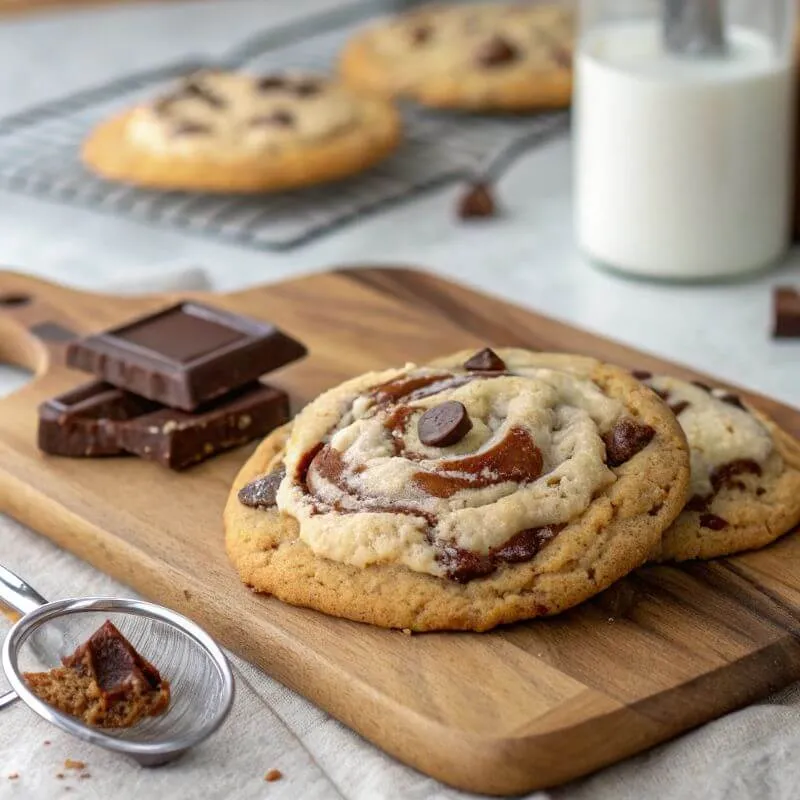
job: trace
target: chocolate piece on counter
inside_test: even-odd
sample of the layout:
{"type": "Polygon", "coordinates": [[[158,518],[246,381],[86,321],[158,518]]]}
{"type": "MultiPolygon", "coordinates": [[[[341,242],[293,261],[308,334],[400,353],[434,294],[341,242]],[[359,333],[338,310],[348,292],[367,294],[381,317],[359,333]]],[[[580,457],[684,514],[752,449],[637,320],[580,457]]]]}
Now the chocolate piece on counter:
{"type": "Polygon", "coordinates": [[[254,508],[265,509],[275,507],[277,492],[282,481],[286,474],[285,466],[282,465],[275,470],[254,480],[243,487],[238,494],[238,499],[243,505],[254,508]]]}
{"type": "Polygon", "coordinates": [[[491,348],[485,348],[477,352],[468,359],[463,365],[466,370],[470,371],[495,372],[506,371],[506,364],[491,348]]]}
{"type": "Polygon", "coordinates": [[[194,302],[184,302],[115,329],[87,337],[68,346],[67,361],[69,366],[92,373],[112,384],[168,406],[190,411],[204,403],[228,393],[305,355],[307,351],[303,345],[271,325],[194,302]]]}
{"type": "Polygon", "coordinates": [[[795,287],[776,287],[773,291],[773,311],[774,317],[773,338],[800,338],[800,292],[795,287]]]}
{"type": "Polygon", "coordinates": [[[265,435],[289,419],[289,400],[284,391],[259,383],[254,383],[225,398],[218,400],[191,413],[169,408],[161,408],[117,426],[117,442],[125,451],[174,469],[179,470],[200,462],[218,453],[241,445],[251,440],[265,435]]]}
{"type": "Polygon", "coordinates": [[[647,446],[655,435],[655,430],[650,426],[636,422],[629,418],[623,418],[603,437],[606,446],[608,467],[617,467],[623,464],[647,446]]]}
{"type": "Polygon", "coordinates": [[[488,218],[496,215],[496,205],[488,184],[480,182],[469,186],[466,192],[459,200],[457,210],[459,218],[463,220],[475,218],[488,218]]]}
{"type": "Polygon", "coordinates": [[[148,412],[157,407],[155,403],[128,393],[102,382],[91,382],[40,404],[39,411],[38,442],[39,449],[49,454],[73,457],[90,457],[119,455],[123,452],[117,443],[116,427],[118,423],[148,412]]]}
{"type": "Polygon", "coordinates": [[[485,41],[478,49],[476,53],[476,60],[481,66],[488,67],[492,67],[504,65],[512,62],[517,59],[519,54],[517,48],[505,38],[496,35],[485,41]]]}
{"type": "Polygon", "coordinates": [[[457,401],[447,401],[425,411],[421,416],[418,422],[418,433],[420,440],[424,445],[438,447],[450,446],[462,440],[473,427],[472,422],[464,405],[457,401]]]}

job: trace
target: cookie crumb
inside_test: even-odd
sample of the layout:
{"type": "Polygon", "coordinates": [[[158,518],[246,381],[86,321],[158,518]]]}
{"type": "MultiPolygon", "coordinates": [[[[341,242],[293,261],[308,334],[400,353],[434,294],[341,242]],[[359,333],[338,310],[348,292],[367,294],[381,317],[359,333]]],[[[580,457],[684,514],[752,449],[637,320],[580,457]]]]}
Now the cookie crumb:
{"type": "Polygon", "coordinates": [[[407,628],[403,628],[402,631],[402,633],[408,636],[410,636],[413,634],[412,633],[411,629],[407,628]]]}
{"type": "Polygon", "coordinates": [[[62,773],[57,773],[55,776],[55,778],[59,780],[63,780],[65,777],[66,776],[62,773]]]}
{"type": "Polygon", "coordinates": [[[87,772],[86,773],[82,773],[79,775],[79,779],[83,780],[91,778],[91,774],[87,772]]]}
{"type": "Polygon", "coordinates": [[[267,782],[274,782],[280,780],[283,776],[281,771],[275,768],[271,769],[265,774],[264,779],[267,782]]]}
{"type": "Polygon", "coordinates": [[[85,762],[80,761],[67,758],[64,763],[66,769],[80,770],[84,770],[87,766],[85,762]]]}
{"type": "Polygon", "coordinates": [[[479,182],[471,185],[459,200],[457,210],[459,218],[463,220],[478,218],[489,218],[497,215],[497,207],[489,186],[485,183],[479,182]]]}
{"type": "Polygon", "coordinates": [[[13,780],[11,781],[17,780],[20,778],[19,773],[15,772],[14,773],[10,773],[7,777],[8,777],[8,780],[13,780]]]}
{"type": "Polygon", "coordinates": [[[192,596],[189,590],[185,589],[184,588],[183,593],[183,594],[186,600],[190,601],[192,596]]]}
{"type": "Polygon", "coordinates": [[[44,740],[43,743],[44,746],[49,746],[51,745],[51,741],[49,740],[44,740]]]}

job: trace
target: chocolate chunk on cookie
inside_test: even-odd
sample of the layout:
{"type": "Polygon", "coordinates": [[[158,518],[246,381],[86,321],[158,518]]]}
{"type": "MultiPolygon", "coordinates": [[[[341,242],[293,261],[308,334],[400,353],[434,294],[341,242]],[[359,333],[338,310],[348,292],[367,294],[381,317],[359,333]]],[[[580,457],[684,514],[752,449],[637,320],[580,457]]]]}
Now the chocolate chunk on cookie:
{"type": "Polygon", "coordinates": [[[488,372],[497,371],[501,372],[506,370],[506,364],[491,348],[485,348],[474,354],[464,362],[464,369],[471,371],[484,371],[488,372]]]}
{"type": "Polygon", "coordinates": [[[438,447],[445,447],[453,445],[462,440],[472,428],[472,424],[465,406],[457,401],[447,401],[424,412],[418,422],[418,433],[420,440],[424,445],[438,447]]]}
{"type": "Polygon", "coordinates": [[[250,482],[239,490],[238,495],[239,502],[248,507],[264,509],[275,507],[276,503],[277,492],[286,473],[285,468],[282,464],[278,469],[266,475],[260,477],[250,482]]]}
{"type": "Polygon", "coordinates": [[[618,467],[630,460],[650,443],[655,435],[655,431],[651,426],[638,423],[629,418],[623,418],[603,437],[606,446],[608,466],[618,467]]]}

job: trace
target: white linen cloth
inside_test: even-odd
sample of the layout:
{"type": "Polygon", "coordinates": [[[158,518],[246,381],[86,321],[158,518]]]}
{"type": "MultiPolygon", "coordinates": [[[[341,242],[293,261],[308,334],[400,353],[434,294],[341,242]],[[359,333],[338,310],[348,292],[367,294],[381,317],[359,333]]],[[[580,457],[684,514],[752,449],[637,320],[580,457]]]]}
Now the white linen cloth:
{"type": "MultiPolygon", "coordinates": [[[[395,761],[304,699],[233,655],[237,694],[232,714],[216,735],[173,764],[150,770],[72,738],[42,720],[19,702],[0,712],[0,800],[96,799],[239,800],[283,798],[287,800],[388,800],[396,798],[455,800],[472,796],[453,790],[395,761]],[[85,762],[89,779],[63,765],[66,758],[85,762]],[[276,782],[263,781],[269,769],[279,769],[284,776],[276,782]]],[[[538,800],[796,800],[800,795],[800,686],[796,685],[769,699],[711,723],[679,739],[557,790],[529,795],[538,800]]],[[[48,599],[103,594],[134,596],[134,592],[10,519],[0,517],[0,562],[22,576],[48,599]]],[[[204,273],[196,269],[157,278],[108,286],[113,291],[187,290],[208,288],[204,273]]],[[[5,393],[19,383],[19,376],[0,373],[0,392],[5,393]]],[[[0,636],[11,626],[0,614],[0,636]]],[[[8,688],[0,676],[0,692],[8,688]]]]}

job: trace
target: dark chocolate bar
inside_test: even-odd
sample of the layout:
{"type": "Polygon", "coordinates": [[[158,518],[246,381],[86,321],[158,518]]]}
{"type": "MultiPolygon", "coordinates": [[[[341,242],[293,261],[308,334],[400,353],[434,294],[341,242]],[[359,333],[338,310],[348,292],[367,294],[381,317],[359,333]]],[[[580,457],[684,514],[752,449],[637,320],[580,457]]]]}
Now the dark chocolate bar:
{"type": "Polygon", "coordinates": [[[122,391],[103,382],[91,382],[40,404],[39,411],[38,445],[41,450],[50,454],[77,457],[113,456],[123,453],[117,442],[116,423],[153,410],[158,404],[122,391]]]}
{"type": "Polygon", "coordinates": [[[289,420],[289,401],[286,392],[257,382],[228,397],[223,398],[192,413],[184,412],[176,409],[162,408],[121,424],[117,429],[118,443],[124,450],[149,460],[153,460],[173,469],[182,469],[202,461],[218,453],[241,445],[255,438],[263,436],[289,420]]]}
{"type": "Polygon", "coordinates": [[[306,354],[306,348],[299,342],[268,324],[193,302],[184,302],[118,328],[71,343],[67,351],[67,365],[92,373],[116,386],[171,407],[192,411],[204,403],[226,394],[306,354]]]}

